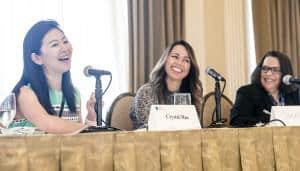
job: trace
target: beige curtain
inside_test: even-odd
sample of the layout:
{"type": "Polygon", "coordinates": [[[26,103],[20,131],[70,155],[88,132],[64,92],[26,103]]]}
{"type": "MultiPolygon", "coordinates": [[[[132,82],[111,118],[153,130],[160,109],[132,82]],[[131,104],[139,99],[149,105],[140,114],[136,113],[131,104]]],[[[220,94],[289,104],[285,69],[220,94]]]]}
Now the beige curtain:
{"type": "Polygon", "coordinates": [[[130,91],[134,92],[143,84],[149,80],[149,74],[159,58],[164,48],[170,43],[178,39],[183,39],[184,27],[183,29],[184,0],[128,0],[129,26],[129,51],[130,65],[129,69],[130,75],[129,79],[130,81],[129,85],[130,91]]]}
{"type": "Polygon", "coordinates": [[[253,8],[253,18],[254,26],[255,44],[257,59],[258,62],[262,57],[265,52],[271,50],[278,50],[283,52],[290,56],[292,62],[295,75],[300,76],[300,0],[252,0],[253,8]]]}

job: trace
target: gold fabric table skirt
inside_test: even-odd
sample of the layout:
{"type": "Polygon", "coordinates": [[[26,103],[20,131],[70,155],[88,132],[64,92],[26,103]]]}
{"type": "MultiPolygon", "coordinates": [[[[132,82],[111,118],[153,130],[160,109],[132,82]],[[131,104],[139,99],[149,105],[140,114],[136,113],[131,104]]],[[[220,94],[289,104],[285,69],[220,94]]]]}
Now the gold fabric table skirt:
{"type": "Polygon", "coordinates": [[[156,132],[108,132],[81,134],[69,136],[46,135],[32,136],[0,136],[0,170],[7,171],[26,170],[47,170],[51,171],[66,170],[98,170],[109,171],[113,170],[120,171],[183,171],[181,170],[191,171],[195,170],[200,171],[216,171],[220,170],[227,171],[246,170],[244,171],[300,170],[300,127],[270,127],[266,128],[225,128],[184,131],[156,132]]]}

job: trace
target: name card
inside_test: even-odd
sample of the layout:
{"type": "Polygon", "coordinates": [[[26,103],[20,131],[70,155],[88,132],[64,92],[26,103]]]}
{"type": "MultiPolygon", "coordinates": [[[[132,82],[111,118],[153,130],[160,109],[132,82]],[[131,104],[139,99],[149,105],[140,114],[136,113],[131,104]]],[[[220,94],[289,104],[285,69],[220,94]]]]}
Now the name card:
{"type": "Polygon", "coordinates": [[[150,111],[148,122],[148,130],[177,130],[196,129],[201,129],[201,127],[197,113],[194,105],[152,105],[150,111]]]}
{"type": "MultiPolygon", "coordinates": [[[[288,126],[299,126],[300,124],[300,106],[272,106],[271,111],[271,113],[270,120],[277,119],[278,119],[285,123],[287,127],[288,126]]],[[[278,121],[273,121],[275,122],[272,122],[268,125],[275,126],[283,126],[283,124],[278,121]]]]}

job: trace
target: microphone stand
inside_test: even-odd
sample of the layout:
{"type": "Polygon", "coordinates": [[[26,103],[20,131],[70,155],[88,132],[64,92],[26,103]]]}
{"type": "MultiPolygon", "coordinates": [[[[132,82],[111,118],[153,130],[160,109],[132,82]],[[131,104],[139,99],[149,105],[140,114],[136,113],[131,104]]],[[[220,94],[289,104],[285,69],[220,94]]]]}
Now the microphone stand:
{"type": "Polygon", "coordinates": [[[216,79],[215,82],[215,102],[216,108],[215,106],[216,116],[216,122],[212,125],[210,126],[213,127],[219,128],[224,126],[224,123],[222,122],[221,113],[221,96],[220,85],[220,81],[216,79]]]}
{"type": "Polygon", "coordinates": [[[82,133],[93,132],[110,131],[114,131],[119,130],[119,129],[111,127],[106,126],[102,126],[102,97],[103,93],[101,80],[100,77],[102,75],[99,75],[94,78],[96,78],[95,93],[96,102],[95,107],[96,116],[97,126],[90,126],[86,129],[82,131],[82,133]]]}
{"type": "Polygon", "coordinates": [[[96,117],[97,125],[98,127],[102,127],[102,103],[101,105],[102,101],[102,93],[103,93],[101,80],[99,75],[99,77],[96,77],[95,94],[96,102],[95,107],[96,117]]]}

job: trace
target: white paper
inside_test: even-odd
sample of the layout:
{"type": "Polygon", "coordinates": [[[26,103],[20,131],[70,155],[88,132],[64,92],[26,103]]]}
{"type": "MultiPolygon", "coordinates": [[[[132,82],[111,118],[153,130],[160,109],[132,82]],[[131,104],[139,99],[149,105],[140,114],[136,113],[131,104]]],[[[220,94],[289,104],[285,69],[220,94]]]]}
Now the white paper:
{"type": "MultiPolygon", "coordinates": [[[[270,121],[271,120],[278,119],[285,123],[287,127],[288,126],[299,126],[300,124],[300,106],[272,106],[271,113],[270,121]]],[[[273,122],[271,122],[270,125],[275,126],[283,126],[283,124],[277,121],[273,122]]]]}
{"type": "Polygon", "coordinates": [[[150,113],[148,121],[148,130],[177,130],[196,129],[201,129],[201,127],[197,113],[194,105],[152,105],[150,111],[150,113]]]}

